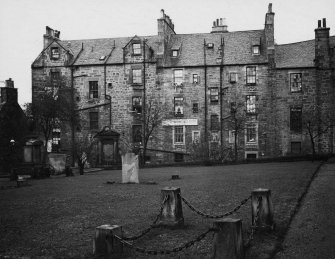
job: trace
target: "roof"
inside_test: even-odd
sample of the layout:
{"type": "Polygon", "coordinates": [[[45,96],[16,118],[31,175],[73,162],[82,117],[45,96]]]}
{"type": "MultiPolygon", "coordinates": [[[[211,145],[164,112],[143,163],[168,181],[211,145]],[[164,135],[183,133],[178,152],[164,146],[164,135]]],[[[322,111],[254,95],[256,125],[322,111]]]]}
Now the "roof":
{"type": "MultiPolygon", "coordinates": [[[[307,67],[315,67],[314,61],[315,57],[315,39],[312,40],[294,43],[280,45],[276,45],[275,49],[276,53],[276,68],[284,68],[307,67]]],[[[330,36],[330,46],[333,47],[335,46],[335,36],[330,36]]]]}
{"type": "Polygon", "coordinates": [[[288,44],[280,45],[275,45],[276,57],[276,68],[283,68],[306,67],[314,67],[315,51],[315,40],[306,41],[288,44]]]}
{"type": "Polygon", "coordinates": [[[221,43],[221,38],[223,38],[224,43],[223,64],[239,64],[262,63],[267,61],[265,50],[264,30],[255,30],[253,31],[243,31],[220,33],[185,34],[172,35],[168,49],[172,49],[176,46],[180,46],[180,53],[178,57],[173,57],[168,52],[165,61],[165,66],[187,66],[204,65],[204,40],[206,43],[214,43],[214,49],[206,49],[206,65],[214,65],[220,63],[220,50],[218,49],[221,43]],[[256,42],[261,42],[261,55],[252,55],[252,46],[256,38],[256,42]]]}

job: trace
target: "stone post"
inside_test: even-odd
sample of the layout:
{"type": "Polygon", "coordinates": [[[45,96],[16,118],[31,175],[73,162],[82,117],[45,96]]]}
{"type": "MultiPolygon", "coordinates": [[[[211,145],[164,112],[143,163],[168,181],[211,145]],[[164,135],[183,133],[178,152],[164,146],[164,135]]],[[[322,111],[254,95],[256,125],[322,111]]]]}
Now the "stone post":
{"type": "Polygon", "coordinates": [[[259,188],[252,191],[252,196],[251,200],[252,206],[252,222],[256,221],[254,226],[261,227],[268,227],[273,228],[274,226],[273,215],[273,208],[271,198],[271,191],[267,189],[265,189],[259,188]],[[258,215],[257,217],[257,213],[258,211],[258,215]]]}
{"type": "Polygon", "coordinates": [[[161,200],[162,204],[164,200],[166,196],[168,196],[168,200],[163,204],[163,208],[159,223],[158,224],[162,226],[172,227],[176,227],[184,225],[184,221],[182,209],[182,203],[180,193],[180,188],[170,187],[166,187],[161,190],[161,200]]]}
{"type": "Polygon", "coordinates": [[[117,256],[121,256],[123,251],[123,246],[121,242],[119,240],[112,236],[112,234],[119,235],[117,236],[122,237],[122,227],[117,225],[113,225],[107,224],[96,227],[95,234],[95,238],[93,242],[93,254],[95,255],[112,256],[116,256],[116,258],[120,258],[117,256]]]}
{"type": "Polygon", "coordinates": [[[243,240],[242,231],[242,220],[240,219],[225,218],[214,222],[214,227],[216,230],[214,238],[214,243],[212,259],[243,259],[245,255],[244,254],[243,240]]]}

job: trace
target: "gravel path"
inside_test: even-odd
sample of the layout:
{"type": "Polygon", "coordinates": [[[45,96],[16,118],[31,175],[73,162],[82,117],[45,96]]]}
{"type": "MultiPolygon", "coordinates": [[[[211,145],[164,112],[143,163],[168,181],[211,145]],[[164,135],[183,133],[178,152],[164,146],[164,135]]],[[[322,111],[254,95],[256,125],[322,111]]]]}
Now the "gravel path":
{"type": "Polygon", "coordinates": [[[295,216],[289,230],[284,242],[282,251],[276,255],[275,259],[288,258],[335,258],[335,163],[330,163],[323,165],[317,176],[311,185],[310,189],[303,202],[299,211],[295,216]]]}

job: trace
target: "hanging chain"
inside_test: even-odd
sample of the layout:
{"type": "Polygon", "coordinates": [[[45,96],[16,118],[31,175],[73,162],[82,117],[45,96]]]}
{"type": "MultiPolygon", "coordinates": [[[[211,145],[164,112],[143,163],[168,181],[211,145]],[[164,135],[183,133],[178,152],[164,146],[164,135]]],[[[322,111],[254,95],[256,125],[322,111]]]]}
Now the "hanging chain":
{"type": "Polygon", "coordinates": [[[257,200],[258,201],[256,209],[256,212],[254,218],[252,222],[249,238],[248,239],[245,246],[248,247],[250,246],[251,242],[254,238],[254,235],[257,227],[257,223],[260,216],[260,211],[262,200],[262,196],[259,196],[257,200]]]}
{"type": "Polygon", "coordinates": [[[141,253],[149,255],[168,254],[175,253],[179,252],[194,245],[197,242],[199,242],[204,239],[207,235],[209,233],[216,230],[214,228],[210,228],[192,240],[188,242],[181,246],[173,248],[174,249],[164,250],[152,250],[135,246],[131,243],[120,237],[116,235],[113,236],[121,242],[121,243],[134,250],[141,253]]]}
{"type": "Polygon", "coordinates": [[[211,218],[216,219],[225,217],[230,215],[238,211],[251,197],[251,196],[248,197],[240,202],[240,204],[232,210],[224,214],[220,215],[213,215],[207,214],[195,208],[192,204],[179,194],[183,202],[193,211],[201,216],[205,217],[206,218],[211,218]]]}
{"type": "Polygon", "coordinates": [[[146,229],[145,229],[142,231],[137,235],[129,237],[123,237],[123,240],[129,241],[134,240],[136,240],[140,238],[150,232],[153,228],[157,227],[156,224],[160,217],[162,213],[164,206],[164,204],[168,201],[169,197],[170,196],[166,195],[162,203],[161,204],[159,213],[157,214],[155,219],[151,225],[146,229]]]}

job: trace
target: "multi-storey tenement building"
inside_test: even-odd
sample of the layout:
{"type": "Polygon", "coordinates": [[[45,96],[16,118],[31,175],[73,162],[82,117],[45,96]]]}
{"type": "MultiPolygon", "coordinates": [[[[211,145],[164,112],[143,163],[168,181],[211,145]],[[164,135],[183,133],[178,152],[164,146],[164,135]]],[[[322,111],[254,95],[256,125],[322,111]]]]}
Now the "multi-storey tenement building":
{"type": "Polygon", "coordinates": [[[315,32],[315,39],[291,44],[277,45],[274,40],[274,15],[271,3],[265,17],[265,27],[259,30],[229,32],[223,19],[214,20],[211,33],[187,34],[177,34],[171,19],[163,11],[158,21],[158,35],[154,36],[83,40],[61,40],[58,32],[48,27],[44,39],[44,49],[32,65],[32,84],[33,98],[43,85],[46,76],[56,78],[62,75],[68,79],[68,87],[73,89],[72,99],[81,115],[81,126],[62,128],[61,143],[63,150],[70,150],[72,141],[76,134],[81,134],[88,131],[97,135],[99,142],[94,163],[101,165],[111,165],[119,162],[119,144],[121,138],[129,143],[143,142],[140,132],[143,132],[143,119],[146,115],[146,107],[152,99],[164,108],[164,119],[148,142],[148,157],[152,162],[157,161],[166,162],[188,160],[195,157],[187,155],[197,152],[204,157],[214,157],[220,151],[226,152],[230,148],[234,149],[236,140],[239,159],[278,156],[311,153],[312,149],[306,126],[306,115],[317,118],[315,145],[317,152],[334,153],[334,126],[326,129],[322,125],[324,118],[334,118],[334,58],[335,37],[330,37],[325,18],[319,22],[315,32]]]}

